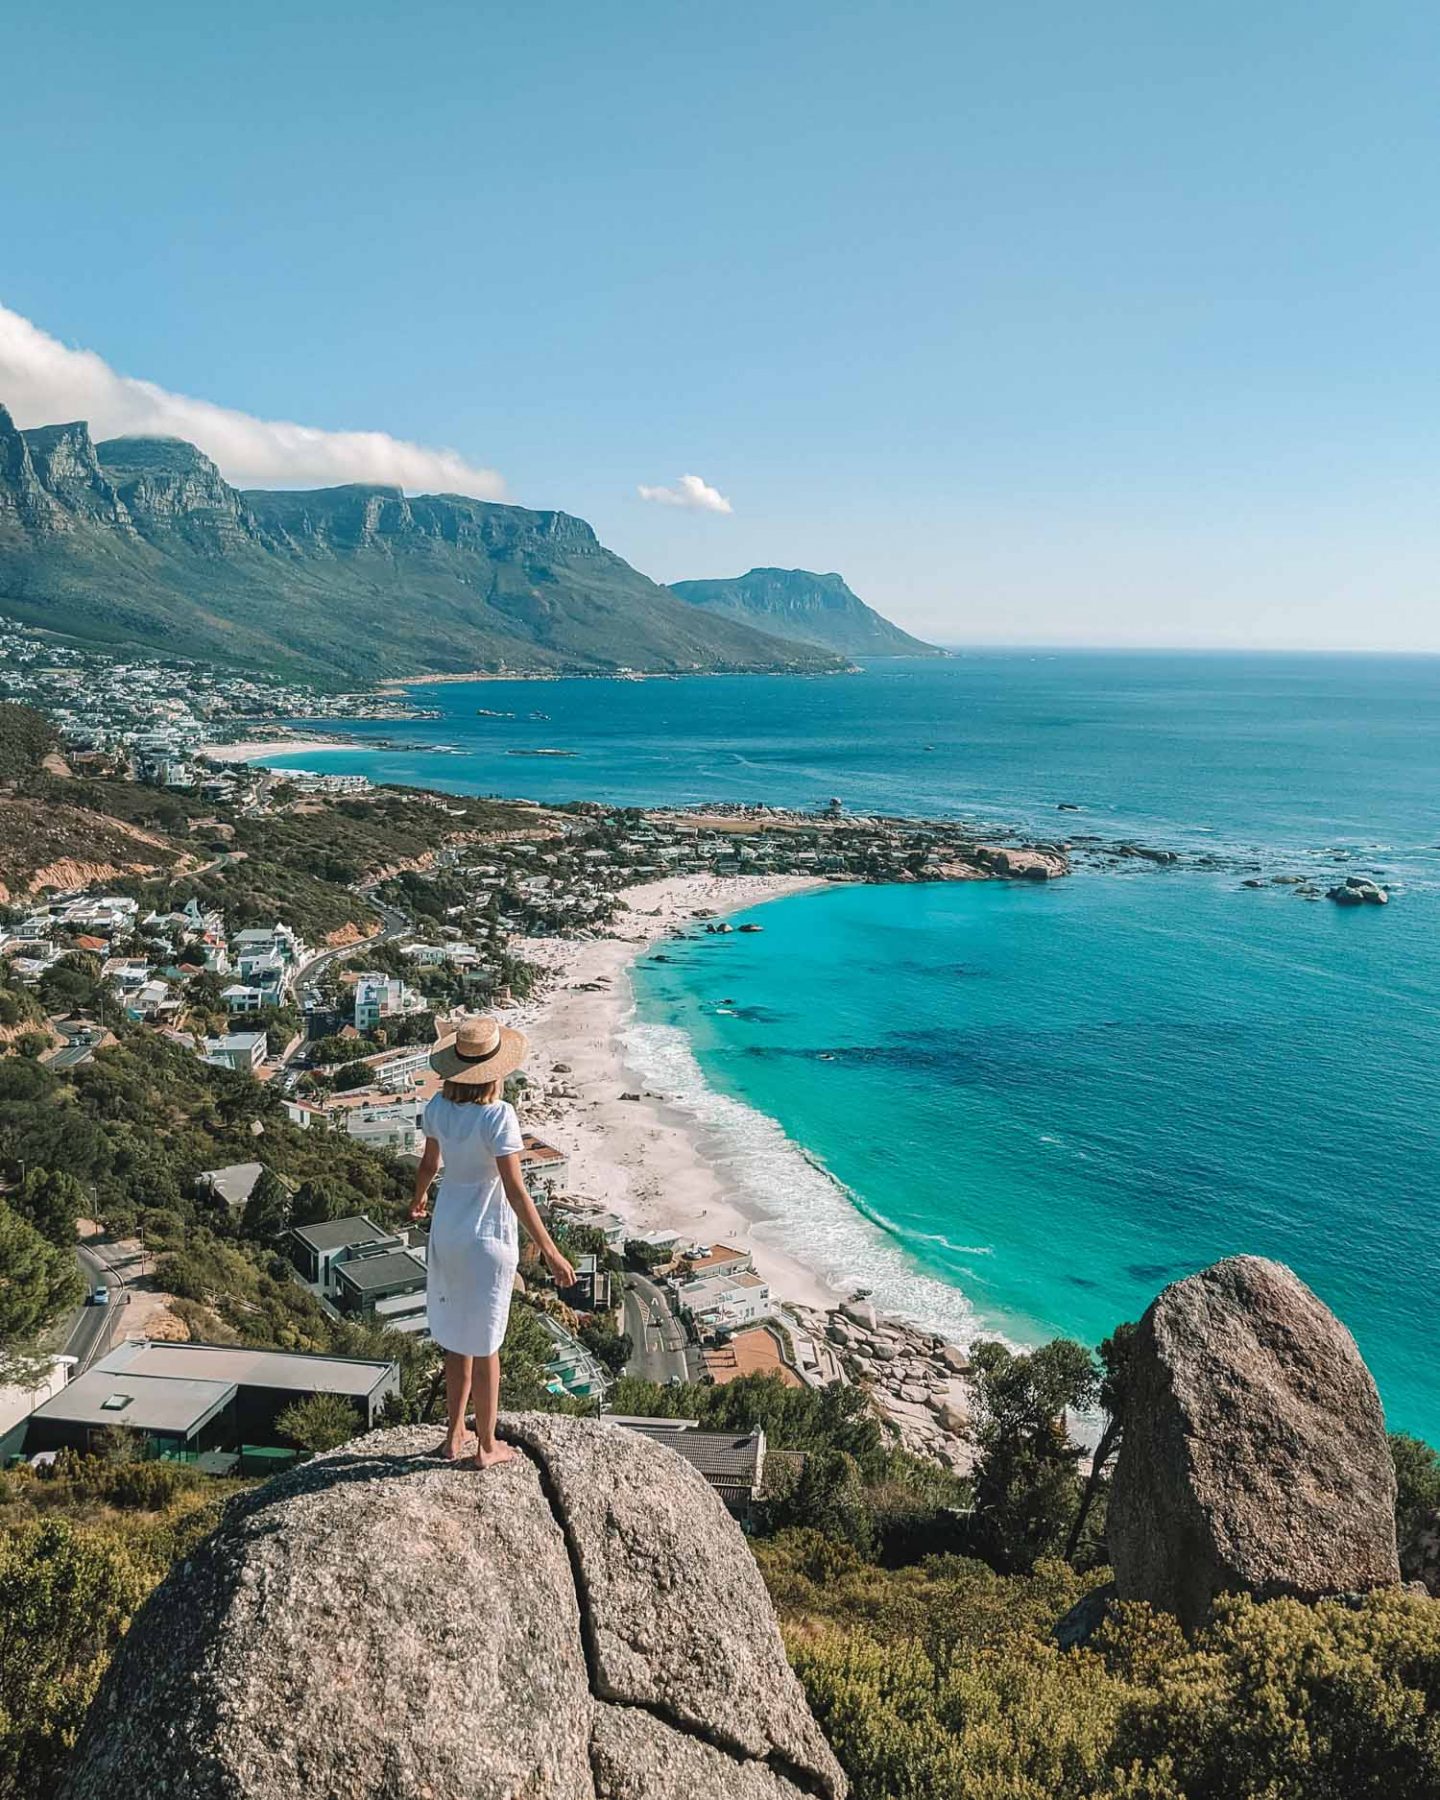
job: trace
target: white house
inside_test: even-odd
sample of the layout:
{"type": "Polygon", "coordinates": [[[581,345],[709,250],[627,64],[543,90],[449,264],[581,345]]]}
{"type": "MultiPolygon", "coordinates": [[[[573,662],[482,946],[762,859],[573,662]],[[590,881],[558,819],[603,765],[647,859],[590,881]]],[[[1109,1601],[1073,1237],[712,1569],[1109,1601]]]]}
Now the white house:
{"type": "Polygon", "coordinates": [[[266,1053],[267,1041],[265,1032],[229,1033],[222,1037],[205,1039],[206,1061],[242,1072],[255,1073],[263,1063],[266,1053]]]}
{"type": "Polygon", "coordinates": [[[716,1327],[733,1328],[754,1323],[771,1315],[774,1309],[768,1284],[752,1271],[731,1276],[713,1276],[685,1282],[678,1287],[680,1303],[702,1323],[716,1327]]]}

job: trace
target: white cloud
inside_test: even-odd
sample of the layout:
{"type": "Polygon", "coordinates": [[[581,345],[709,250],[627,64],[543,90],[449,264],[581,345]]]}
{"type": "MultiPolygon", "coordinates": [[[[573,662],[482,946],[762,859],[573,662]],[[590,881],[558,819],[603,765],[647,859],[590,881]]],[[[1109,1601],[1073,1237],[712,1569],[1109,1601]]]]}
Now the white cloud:
{"type": "Polygon", "coordinates": [[[454,492],[487,499],[503,498],[506,486],[496,471],[472,466],[455,452],[431,449],[378,432],[324,430],[284,421],[265,420],[116,373],[98,354],[65,346],[16,313],[0,306],[0,398],[21,428],[85,419],[95,440],[124,435],[180,437],[201,447],[233,485],[244,487],[310,487],[359,482],[398,485],[411,492],[454,492]]]}
{"type": "Polygon", "coordinates": [[[696,474],[684,474],[675,487],[640,485],[637,489],[640,499],[668,506],[726,514],[734,512],[731,502],[696,474]]]}

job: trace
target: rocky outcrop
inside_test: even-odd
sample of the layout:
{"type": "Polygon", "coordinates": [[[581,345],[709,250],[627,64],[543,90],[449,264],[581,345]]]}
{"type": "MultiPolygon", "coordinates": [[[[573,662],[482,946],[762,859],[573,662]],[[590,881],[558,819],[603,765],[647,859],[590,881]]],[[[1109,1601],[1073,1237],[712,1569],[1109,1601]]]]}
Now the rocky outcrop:
{"type": "Polygon", "coordinates": [[[429,1800],[733,1800],[841,1800],[846,1785],[788,1667],[761,1579],[737,1529],[702,1478],[663,1446],[604,1423],[519,1414],[504,1424],[521,1457],[484,1475],[433,1460],[434,1427],[373,1433],[234,1502],[221,1528],[161,1585],[136,1620],[105,1678],[77,1750],[67,1800],[132,1800],[182,1792],[193,1800],[374,1800],[423,1795],[429,1800]]]}
{"type": "Polygon", "coordinates": [[[1367,878],[1351,876],[1342,883],[1332,887],[1326,891],[1326,898],[1342,906],[1383,905],[1389,901],[1389,891],[1379,884],[1367,878]]]}
{"type": "Polygon", "coordinates": [[[977,851],[977,861],[997,875],[1005,878],[1043,881],[1063,877],[1070,872],[1070,861],[1062,849],[1049,846],[1014,848],[981,845],[977,851]]]}
{"type": "Polygon", "coordinates": [[[1225,1260],[1164,1290],[1140,1321],[1108,1516],[1109,1545],[1119,1598],[1144,1600],[1176,1614],[1189,1629],[1203,1622],[1217,1593],[1243,1590],[1263,1599],[1286,1594],[1306,1598],[1372,1589],[1399,1581],[1394,1513],[1395,1479],[1376,1387],[1348,1331],[1289,1268],[1247,1255],[1225,1260]]]}

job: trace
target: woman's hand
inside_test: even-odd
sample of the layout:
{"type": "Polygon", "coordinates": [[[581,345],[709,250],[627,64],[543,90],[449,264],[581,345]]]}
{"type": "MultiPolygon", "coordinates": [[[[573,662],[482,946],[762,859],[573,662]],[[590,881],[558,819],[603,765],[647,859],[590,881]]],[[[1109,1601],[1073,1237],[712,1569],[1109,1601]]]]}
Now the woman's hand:
{"type": "Polygon", "coordinates": [[[408,1215],[410,1222],[422,1222],[428,1215],[428,1205],[426,1197],[421,1197],[413,1202],[408,1215]]]}
{"type": "Polygon", "coordinates": [[[557,1287],[565,1288],[575,1285],[576,1273],[570,1262],[552,1245],[542,1252],[545,1263],[557,1287]]]}

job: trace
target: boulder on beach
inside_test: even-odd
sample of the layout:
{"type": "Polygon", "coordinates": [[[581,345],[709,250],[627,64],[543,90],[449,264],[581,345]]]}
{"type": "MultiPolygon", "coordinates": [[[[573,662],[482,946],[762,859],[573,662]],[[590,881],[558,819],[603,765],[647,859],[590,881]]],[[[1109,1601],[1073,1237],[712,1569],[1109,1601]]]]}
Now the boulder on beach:
{"type": "Polygon", "coordinates": [[[485,1475],[434,1460],[435,1428],[402,1428],[359,1439],[237,1499],[217,1531],[170,1573],[137,1616],[106,1674],[75,1756],[66,1800],[323,1800],[323,1796],[599,1800],[842,1800],[846,1783],[787,1664],[768,1597],[740,1532],[706,1482],[676,1454],[637,1433],[595,1421],[516,1414],[502,1428],[523,1454],[485,1475]]]}
{"type": "Polygon", "coordinates": [[[1391,1585],[1399,1580],[1394,1513],[1395,1477],[1376,1387],[1347,1329],[1287,1267],[1258,1257],[1229,1258],[1164,1290],[1139,1322],[1108,1515],[1109,1548],[1119,1596],[1173,1611],[1189,1630],[1203,1622],[1217,1593],[1239,1590],[1263,1599],[1289,1594],[1309,1599],[1391,1585]]]}

